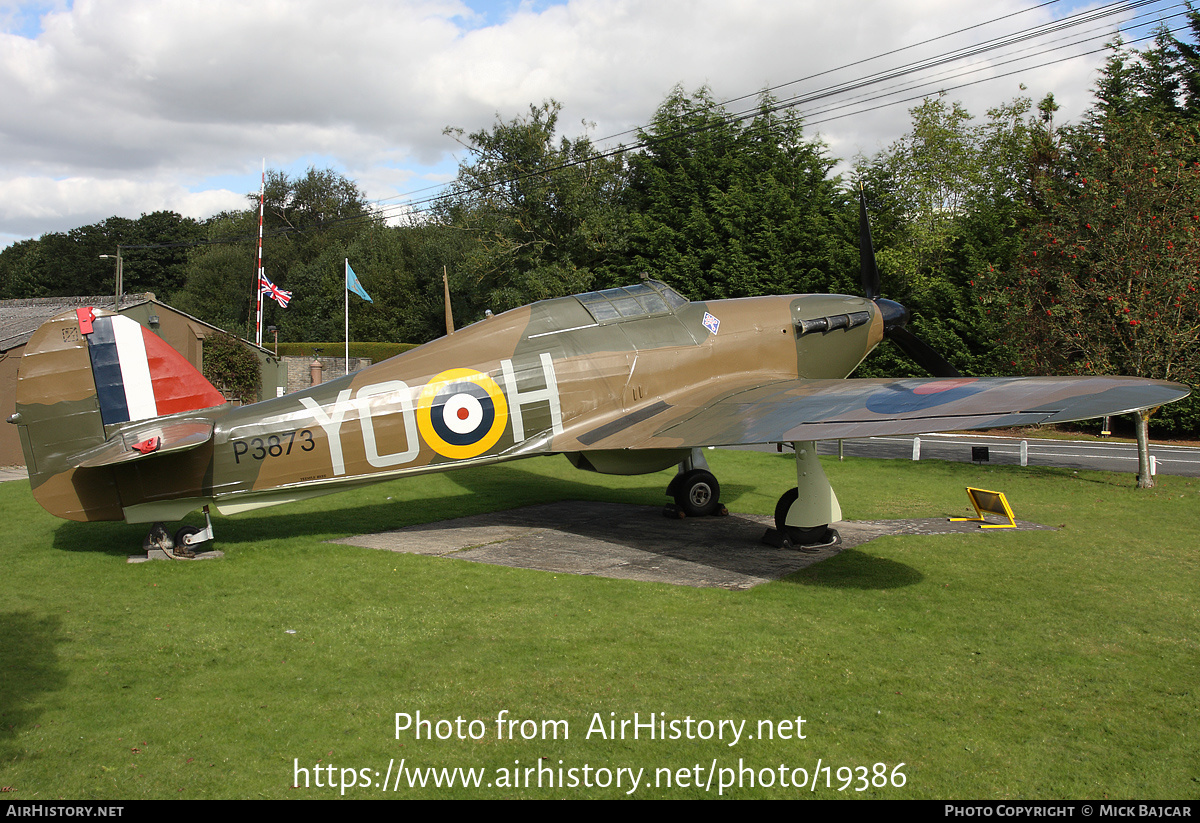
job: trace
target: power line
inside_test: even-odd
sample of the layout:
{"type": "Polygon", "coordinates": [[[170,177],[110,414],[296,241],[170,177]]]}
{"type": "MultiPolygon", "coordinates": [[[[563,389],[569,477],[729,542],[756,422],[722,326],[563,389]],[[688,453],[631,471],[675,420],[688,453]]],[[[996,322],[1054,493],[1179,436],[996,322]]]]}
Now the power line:
{"type": "MultiPolygon", "coordinates": [[[[942,40],[1013,17],[1055,4],[1063,0],[1046,0],[1046,2],[977,24],[921,41],[870,57],[847,63],[841,66],[812,74],[805,77],[768,87],[758,92],[746,94],[723,101],[721,105],[726,106],[731,103],[774,92],[780,89],[861,65],[925,45],[942,40]]],[[[640,128],[632,128],[601,139],[601,141],[639,132],[640,128]]]]}
{"type": "MultiPolygon", "coordinates": [[[[1045,0],[1045,2],[1002,16],[872,56],[757,91],[725,100],[718,104],[723,107],[735,102],[771,93],[777,90],[878,60],[936,42],[976,29],[1062,2],[1062,0],[1045,0]]],[[[1110,15],[1129,5],[1130,0],[1118,0],[1098,9],[1081,12],[1080,15],[1093,16],[1097,14],[1110,15]]],[[[627,135],[641,133],[645,127],[641,126],[628,129],[597,139],[596,143],[602,143],[627,135]]],[[[434,185],[374,201],[379,203],[442,188],[434,185]]],[[[742,112],[730,116],[729,122],[735,122],[748,112],[742,112]]],[[[1158,0],[1134,0],[1135,5],[1145,5],[1158,0]]],[[[644,147],[647,143],[640,141],[628,147],[632,149],[644,147]]],[[[419,203],[436,201],[437,196],[415,201],[419,203]]],[[[1024,30],[1034,31],[1052,23],[1024,30]]]]}
{"type": "MultiPolygon", "coordinates": [[[[1075,48],[1118,33],[1103,23],[1112,17],[1154,5],[1158,0],[1120,0],[1058,19],[840,82],[760,106],[744,108],[711,121],[663,136],[647,134],[645,126],[620,132],[598,140],[604,142],[628,134],[640,134],[639,141],[599,150],[587,158],[473,186],[448,187],[461,196],[514,184],[653,146],[655,142],[724,127],[761,115],[799,109],[807,124],[813,125],[859,115],[924,98],[932,93],[952,91],[1102,52],[1105,47],[1090,49],[974,80],[965,80],[975,74],[1075,48]],[[1063,36],[1038,51],[1033,43],[1053,35],[1088,26],[1068,43],[1063,36]],[[972,59],[978,61],[952,74],[951,64],[972,59]],[[802,109],[824,101],[830,105],[807,112],[802,109]],[[949,80],[965,81],[951,86],[931,85],[949,80]],[[978,62],[982,57],[992,54],[1001,61],[978,62]]],[[[1036,5],[951,32],[770,87],[754,94],[746,94],[713,105],[714,109],[793,86],[937,42],[1056,4],[1062,0],[1047,0],[1036,5]]],[[[404,216],[418,217],[449,194],[447,186],[430,186],[375,201],[376,207],[368,213],[326,222],[326,226],[358,222],[394,220],[404,216]],[[385,201],[408,198],[405,202],[381,206],[385,201]],[[411,195],[438,192],[414,199],[411,195]]],[[[1187,3],[1179,3],[1161,10],[1135,15],[1125,27],[1140,28],[1142,19],[1172,12],[1166,19],[1187,15],[1190,9],[1187,3]]],[[[192,246],[245,241],[249,235],[235,238],[211,238],[205,241],[126,247],[131,249],[192,246]]],[[[267,234],[276,237],[298,232],[286,227],[267,234]]],[[[1129,42],[1136,43],[1153,37],[1152,33],[1129,42]]]]}
{"type": "MultiPolygon", "coordinates": [[[[767,110],[774,112],[790,109],[939,67],[956,61],[979,56],[1080,26],[1091,24],[1154,4],[1158,0],[1119,0],[1094,9],[1087,9],[1069,16],[937,55],[776,102],[767,110]]],[[[1059,0],[1050,0],[1035,6],[891,51],[769,88],[765,91],[782,88],[862,64],[997,22],[1053,4],[1059,0]]],[[[758,116],[763,110],[757,107],[734,112],[719,120],[673,134],[672,137],[718,128],[758,116]]],[[[498,180],[484,186],[460,189],[457,193],[466,194],[512,183],[579,165],[572,162],[504,180],[498,180]]],[[[425,211],[419,207],[434,204],[444,197],[444,189],[437,194],[377,210],[384,220],[389,218],[388,210],[400,210],[408,213],[425,211]]],[[[648,147],[654,143],[654,138],[644,138],[636,142],[600,152],[586,162],[648,147]]],[[[1100,49],[1092,50],[1025,67],[1019,71],[1028,71],[1095,53],[1100,49]]],[[[914,97],[906,97],[891,103],[869,106],[856,113],[864,113],[903,102],[911,102],[914,97]]],[[[1057,48],[1065,48],[1116,33],[1105,28],[1104,32],[1057,48]]],[[[955,86],[960,88],[1011,75],[1016,72],[1008,72],[1001,75],[955,86]]],[[[932,81],[927,79],[904,89],[908,92],[932,81]]],[[[862,101],[865,106],[887,95],[878,95],[862,101]]],[[[1186,9],[1186,3],[1180,3],[1165,10],[1186,9]]],[[[989,64],[966,72],[983,71],[993,66],[989,64]]],[[[752,95],[744,95],[727,102],[746,99],[752,95]]],[[[612,136],[620,136],[636,130],[628,130],[612,136]]],[[[1038,53],[1052,52],[1057,49],[1048,49],[1038,53]]],[[[644,135],[644,127],[635,131],[644,135]]],[[[839,117],[851,116],[852,112],[839,117]]]]}

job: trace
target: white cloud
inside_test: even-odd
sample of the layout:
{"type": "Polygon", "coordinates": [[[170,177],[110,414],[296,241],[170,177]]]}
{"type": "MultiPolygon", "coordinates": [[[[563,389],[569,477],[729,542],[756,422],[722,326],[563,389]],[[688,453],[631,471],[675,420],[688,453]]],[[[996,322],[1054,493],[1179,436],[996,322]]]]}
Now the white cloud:
{"type": "MultiPolygon", "coordinates": [[[[476,131],[553,96],[565,105],[560,127],[577,134],[582,120],[595,121],[594,138],[645,124],[673,85],[691,90],[707,82],[720,100],[800,78],[1019,9],[1019,0],[1000,0],[985,7],[948,0],[875,0],[847,10],[816,0],[574,0],[544,7],[524,4],[478,14],[460,0],[276,0],[175,3],[158,0],[78,0],[71,7],[57,3],[14,5],[1,2],[0,66],[0,236],[65,229],[117,213],[133,216],[164,207],[191,214],[243,202],[231,190],[195,191],[202,180],[242,175],[248,190],[256,188],[260,159],[283,169],[319,156],[360,182],[370,198],[388,197],[421,185],[423,176],[444,176],[457,145],[441,134],[447,124],[476,131]]],[[[1097,56],[954,92],[976,115],[1016,94],[1023,80],[1034,98],[1053,90],[1069,116],[1087,106],[1097,56]]],[[[876,152],[907,129],[907,105],[816,125],[840,156],[876,152]]],[[[781,90],[781,94],[810,91],[890,65],[1049,19],[1041,9],[991,28],[781,90]]]]}
{"type": "Polygon", "coordinates": [[[165,179],[142,182],[122,179],[110,180],[82,177],[71,177],[59,180],[43,177],[16,177],[0,180],[0,224],[7,234],[26,236],[44,233],[40,226],[64,216],[69,219],[66,228],[97,222],[114,215],[137,217],[142,214],[162,210],[176,211],[185,216],[203,218],[223,210],[246,207],[245,194],[222,189],[214,189],[192,192],[174,182],[165,179]]]}

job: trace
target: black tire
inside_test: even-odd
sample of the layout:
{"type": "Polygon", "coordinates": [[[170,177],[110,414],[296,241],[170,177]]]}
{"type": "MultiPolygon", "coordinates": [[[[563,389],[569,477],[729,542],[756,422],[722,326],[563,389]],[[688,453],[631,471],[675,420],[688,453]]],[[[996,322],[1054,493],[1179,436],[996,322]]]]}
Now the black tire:
{"type": "Polygon", "coordinates": [[[774,518],[776,528],[779,533],[785,535],[792,544],[797,546],[822,544],[828,542],[828,536],[829,528],[828,524],[807,528],[788,526],[785,521],[791,505],[799,498],[798,489],[794,487],[784,493],[778,501],[775,509],[774,518]]]}
{"type": "Polygon", "coordinates": [[[715,513],[719,507],[720,486],[714,475],[706,470],[695,469],[680,477],[673,485],[673,496],[678,507],[689,517],[709,516],[715,513]]]}
{"type": "Polygon", "coordinates": [[[188,544],[185,540],[185,538],[201,533],[202,529],[192,526],[184,526],[176,531],[174,538],[174,544],[176,553],[182,555],[186,555],[187,553],[194,552],[195,548],[200,543],[188,544]]]}

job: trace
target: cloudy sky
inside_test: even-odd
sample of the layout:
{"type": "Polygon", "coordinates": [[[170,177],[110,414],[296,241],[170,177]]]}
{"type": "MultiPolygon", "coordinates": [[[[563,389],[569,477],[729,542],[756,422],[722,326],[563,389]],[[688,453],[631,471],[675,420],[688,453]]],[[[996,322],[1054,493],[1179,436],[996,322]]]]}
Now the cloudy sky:
{"type": "MultiPolygon", "coordinates": [[[[257,190],[262,165],[300,173],[309,166],[331,167],[357,181],[368,197],[393,210],[453,177],[462,148],[442,132],[447,125],[474,131],[552,97],[565,105],[559,126],[570,137],[587,130],[604,147],[632,139],[625,131],[646,123],[672,86],[710,86],[717,100],[731,100],[774,85],[780,98],[816,96],[825,90],[1102,8],[1076,2],[925,0],[540,0],[159,0],[0,1],[0,245],[101,220],[167,209],[197,217],[245,205],[245,193],[257,190]]],[[[1178,27],[1181,5],[1160,0],[1153,4],[799,105],[811,133],[821,133],[836,158],[875,153],[906,132],[912,99],[944,89],[977,116],[1022,92],[1035,100],[1052,91],[1069,119],[1086,108],[1103,54],[1064,59],[1099,48],[1122,25],[1132,40],[1162,18],[1178,27]]]]}

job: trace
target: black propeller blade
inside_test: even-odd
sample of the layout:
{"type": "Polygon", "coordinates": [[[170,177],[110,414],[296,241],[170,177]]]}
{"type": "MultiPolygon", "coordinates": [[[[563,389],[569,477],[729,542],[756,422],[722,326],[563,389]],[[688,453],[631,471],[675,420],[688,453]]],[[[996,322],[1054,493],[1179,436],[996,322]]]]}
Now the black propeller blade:
{"type": "Polygon", "coordinates": [[[912,360],[935,377],[961,377],[960,373],[947,361],[931,347],[919,339],[903,326],[898,326],[885,334],[888,338],[898,345],[912,360]]]}
{"type": "Polygon", "coordinates": [[[869,299],[874,300],[880,295],[880,278],[875,258],[869,223],[866,212],[865,193],[860,186],[860,274],[862,286],[865,296],[869,299]]]}
{"type": "Polygon", "coordinates": [[[864,190],[860,185],[860,270],[862,286],[866,297],[876,303],[884,319],[884,335],[898,346],[916,363],[935,377],[960,377],[960,373],[936,351],[907,330],[906,325],[909,319],[909,312],[901,304],[880,297],[881,285],[867,216],[864,190]]]}

